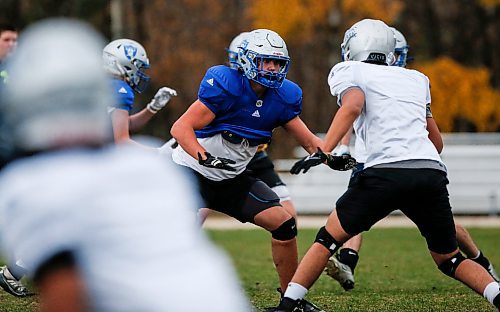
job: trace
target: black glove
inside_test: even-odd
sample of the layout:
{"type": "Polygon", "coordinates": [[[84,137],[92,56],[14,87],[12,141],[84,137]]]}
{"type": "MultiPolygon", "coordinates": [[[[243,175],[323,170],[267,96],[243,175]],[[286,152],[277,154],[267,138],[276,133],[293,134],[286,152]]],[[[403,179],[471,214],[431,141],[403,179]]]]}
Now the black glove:
{"type": "Polygon", "coordinates": [[[326,154],[318,147],[317,152],[303,158],[295,163],[290,171],[291,174],[299,174],[302,169],[305,174],[310,168],[326,162],[327,165],[334,170],[344,171],[349,170],[355,168],[356,164],[357,164],[355,159],[349,155],[334,156],[330,154],[326,154]]]}
{"type": "Polygon", "coordinates": [[[202,160],[202,156],[198,151],[198,154],[199,164],[206,167],[211,168],[223,169],[225,170],[232,171],[236,171],[236,169],[228,165],[233,164],[237,163],[233,160],[225,158],[212,156],[209,152],[205,152],[206,159],[202,160]]]}
{"type": "Polygon", "coordinates": [[[356,159],[354,158],[350,155],[346,154],[337,156],[335,155],[328,154],[327,156],[326,154],[327,160],[327,165],[334,170],[343,171],[350,170],[355,168],[357,164],[356,159]]]}
{"type": "Polygon", "coordinates": [[[318,151],[315,153],[305,157],[302,159],[296,162],[292,167],[290,171],[291,174],[299,174],[303,169],[303,173],[306,173],[310,168],[318,165],[325,162],[327,160],[327,156],[318,146],[318,151]]]}

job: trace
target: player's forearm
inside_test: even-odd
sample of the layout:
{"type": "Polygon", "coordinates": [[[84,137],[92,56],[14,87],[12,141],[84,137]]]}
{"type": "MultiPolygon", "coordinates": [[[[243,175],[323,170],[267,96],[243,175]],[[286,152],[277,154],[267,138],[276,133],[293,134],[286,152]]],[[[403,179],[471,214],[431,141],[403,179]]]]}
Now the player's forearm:
{"type": "Polygon", "coordinates": [[[337,112],[324,139],[325,144],[324,149],[325,152],[330,152],[334,149],[344,136],[352,127],[354,122],[362,112],[364,106],[365,98],[363,91],[356,88],[354,88],[347,91],[342,97],[342,105],[337,112]]]}
{"type": "Polygon", "coordinates": [[[444,145],[439,129],[435,121],[432,117],[428,117],[427,120],[427,125],[428,137],[434,145],[439,154],[440,153],[441,153],[443,149],[444,145]]]}
{"type": "Polygon", "coordinates": [[[205,150],[199,143],[197,139],[193,128],[183,124],[183,123],[178,121],[174,123],[171,129],[171,135],[175,138],[177,142],[183,149],[185,151],[194,158],[198,160],[198,153],[205,157],[205,150]]]}
{"type": "Polygon", "coordinates": [[[142,128],[154,115],[153,113],[146,109],[144,109],[139,112],[129,117],[129,127],[130,131],[136,131],[142,128]]]}

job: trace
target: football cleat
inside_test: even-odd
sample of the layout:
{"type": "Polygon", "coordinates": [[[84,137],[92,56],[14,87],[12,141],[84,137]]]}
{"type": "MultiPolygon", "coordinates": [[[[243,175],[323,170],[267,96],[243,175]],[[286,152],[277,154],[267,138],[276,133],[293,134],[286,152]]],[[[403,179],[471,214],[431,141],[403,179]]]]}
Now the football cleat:
{"type": "Polygon", "coordinates": [[[302,299],[301,303],[302,311],[305,312],[325,312],[325,311],[321,309],[312,303],[304,299],[302,299]]]}
{"type": "Polygon", "coordinates": [[[295,300],[285,297],[283,297],[280,301],[279,305],[276,307],[267,308],[263,311],[265,312],[303,312],[302,303],[300,299],[295,300]]]}
{"type": "Polygon", "coordinates": [[[350,267],[347,265],[341,262],[334,256],[329,258],[326,268],[327,275],[338,281],[342,288],[347,291],[353,289],[355,285],[354,275],[350,267]]]}
{"type": "Polygon", "coordinates": [[[500,280],[494,268],[491,263],[490,263],[488,267],[486,268],[489,274],[494,278],[496,282],[500,282],[500,280]]]}
{"type": "Polygon", "coordinates": [[[0,286],[7,292],[17,297],[25,297],[34,295],[34,293],[30,292],[21,282],[16,279],[9,278],[5,276],[4,271],[6,268],[6,266],[4,266],[0,268],[0,286]]]}

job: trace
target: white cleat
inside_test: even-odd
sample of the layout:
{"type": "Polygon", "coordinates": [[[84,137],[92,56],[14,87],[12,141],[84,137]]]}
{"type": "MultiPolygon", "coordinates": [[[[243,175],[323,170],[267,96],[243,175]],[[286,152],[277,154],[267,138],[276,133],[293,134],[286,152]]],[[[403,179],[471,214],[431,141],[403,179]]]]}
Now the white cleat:
{"type": "Polygon", "coordinates": [[[327,275],[338,281],[342,288],[347,291],[353,289],[355,285],[355,282],[353,273],[349,266],[341,262],[334,256],[329,258],[326,268],[327,275]]]}

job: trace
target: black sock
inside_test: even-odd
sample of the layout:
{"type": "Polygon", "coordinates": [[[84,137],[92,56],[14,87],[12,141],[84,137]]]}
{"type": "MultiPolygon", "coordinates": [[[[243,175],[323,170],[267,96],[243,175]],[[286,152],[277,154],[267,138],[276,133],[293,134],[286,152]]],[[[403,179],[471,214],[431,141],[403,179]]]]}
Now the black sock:
{"type": "Polygon", "coordinates": [[[485,257],[481,251],[480,252],[478,257],[474,259],[470,259],[472,260],[479,264],[487,270],[490,264],[489,260],[485,257]]]}
{"type": "Polygon", "coordinates": [[[351,268],[351,269],[354,274],[354,270],[358,262],[359,258],[358,252],[352,249],[348,248],[342,248],[339,252],[337,256],[337,259],[341,262],[347,265],[351,268]]]}

